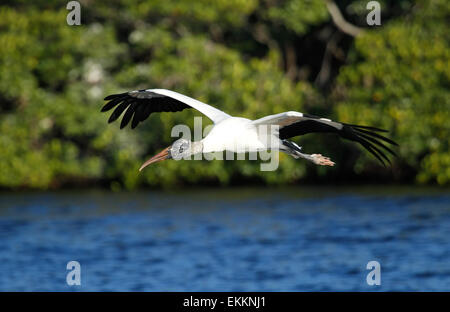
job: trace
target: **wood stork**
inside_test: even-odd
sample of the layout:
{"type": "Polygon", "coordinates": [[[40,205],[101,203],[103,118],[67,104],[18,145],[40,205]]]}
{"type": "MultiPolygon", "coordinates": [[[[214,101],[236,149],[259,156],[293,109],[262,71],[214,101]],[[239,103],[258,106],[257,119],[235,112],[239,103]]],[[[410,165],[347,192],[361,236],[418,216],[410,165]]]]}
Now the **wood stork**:
{"type": "Polygon", "coordinates": [[[328,158],[319,154],[304,154],[297,144],[286,139],[309,133],[336,133],[341,137],[359,143],[379,160],[385,166],[385,161],[390,162],[387,156],[383,153],[383,149],[395,156],[395,152],[382,142],[397,145],[394,141],[377,133],[388,131],[373,127],[349,124],[332,121],[328,119],[293,111],[284,112],[254,120],[238,117],[234,117],[218,109],[197,100],[176,92],[164,89],[149,89],[145,90],[137,90],[108,96],[103,100],[108,101],[100,111],[104,112],[116,107],[110,117],[108,122],[112,122],[118,119],[125,110],[120,126],[122,130],[131,120],[131,128],[135,128],[138,124],[148,118],[151,113],[158,112],[175,112],[190,108],[194,108],[208,117],[215,125],[206,137],[199,141],[194,142],[184,139],[180,139],[143,163],[140,170],[153,163],[172,158],[176,155],[184,157],[201,153],[221,152],[225,151],[236,152],[252,152],[273,149],[277,149],[296,158],[303,158],[318,165],[332,166],[336,164],[328,158]],[[258,128],[263,125],[270,126],[270,140],[262,137],[258,128]]]}

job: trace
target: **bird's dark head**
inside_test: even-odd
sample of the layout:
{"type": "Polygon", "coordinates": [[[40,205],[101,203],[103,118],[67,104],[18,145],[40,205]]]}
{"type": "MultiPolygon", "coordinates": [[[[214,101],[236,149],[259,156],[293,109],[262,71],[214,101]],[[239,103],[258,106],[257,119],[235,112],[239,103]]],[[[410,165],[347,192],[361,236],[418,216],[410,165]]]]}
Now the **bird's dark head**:
{"type": "Polygon", "coordinates": [[[182,138],[177,140],[170,146],[166,148],[156,155],[147,160],[140,168],[139,171],[140,171],[150,164],[168,159],[174,159],[176,160],[185,159],[195,153],[199,146],[201,146],[201,142],[194,142],[194,145],[191,141],[182,138]]]}

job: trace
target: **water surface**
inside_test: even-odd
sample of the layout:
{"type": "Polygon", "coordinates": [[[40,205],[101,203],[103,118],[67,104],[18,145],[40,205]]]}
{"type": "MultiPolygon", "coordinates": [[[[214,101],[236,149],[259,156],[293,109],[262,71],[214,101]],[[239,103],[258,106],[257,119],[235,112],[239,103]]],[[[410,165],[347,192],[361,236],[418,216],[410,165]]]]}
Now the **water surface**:
{"type": "Polygon", "coordinates": [[[191,190],[187,192],[163,192],[115,193],[95,191],[48,193],[0,193],[0,291],[450,291],[450,193],[445,191],[398,190],[346,189],[334,190],[298,187],[287,189],[257,189],[191,190]],[[81,286],[68,286],[66,282],[67,262],[75,260],[81,264],[81,286]],[[381,286],[370,286],[366,284],[367,262],[377,260],[381,265],[381,286]]]}

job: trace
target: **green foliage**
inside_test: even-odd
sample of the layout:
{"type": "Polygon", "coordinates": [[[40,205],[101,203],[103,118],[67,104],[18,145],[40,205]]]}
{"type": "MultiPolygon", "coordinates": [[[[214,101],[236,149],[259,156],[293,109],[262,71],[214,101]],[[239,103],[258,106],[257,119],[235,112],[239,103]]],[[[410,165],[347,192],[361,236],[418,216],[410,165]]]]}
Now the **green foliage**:
{"type": "Polygon", "coordinates": [[[448,184],[450,180],[450,155],[449,151],[450,115],[450,56],[448,26],[449,8],[445,1],[423,1],[415,7],[414,24],[410,22],[411,17],[399,19],[391,22],[378,31],[369,32],[356,40],[353,58],[355,61],[341,70],[336,89],[336,98],[340,100],[335,109],[340,119],[375,125],[392,130],[397,140],[401,145],[399,150],[402,161],[418,169],[417,182],[426,182],[435,181],[441,184],[448,184]]]}
{"type": "Polygon", "coordinates": [[[328,12],[324,1],[306,0],[289,0],[282,4],[282,5],[270,7],[267,12],[267,17],[276,23],[280,23],[297,34],[301,35],[307,32],[310,27],[325,21],[328,19],[328,12]]]}
{"type": "MultiPolygon", "coordinates": [[[[142,185],[172,187],[181,184],[232,184],[239,178],[270,184],[293,183],[306,178],[329,177],[330,172],[280,154],[280,166],[276,172],[259,171],[260,161],[167,161],[138,173],[137,169],[145,159],[177,139],[169,137],[171,128],[181,122],[193,127],[193,116],[202,116],[195,111],[155,114],[134,130],[119,130],[118,123],[107,125],[108,115],[99,113],[105,95],[133,89],[164,88],[176,90],[234,114],[250,118],[291,110],[330,115],[334,113],[343,121],[376,125],[390,129],[401,144],[400,157],[394,167],[399,176],[413,167],[416,181],[449,184],[450,153],[448,148],[449,88],[448,9],[444,1],[421,2],[408,16],[393,18],[387,25],[365,32],[348,51],[348,63],[341,71],[331,94],[314,86],[311,78],[292,81],[283,69],[285,54],[279,43],[293,36],[312,36],[314,28],[332,26],[323,0],[258,1],[254,0],[184,1],[82,1],[82,26],[66,25],[67,11],[61,1],[8,1],[0,9],[0,188],[56,188],[69,184],[86,185],[94,183],[106,185],[113,189],[133,189],[142,185]]],[[[307,151],[324,153],[342,160],[358,158],[356,164],[349,163],[342,167],[343,175],[365,172],[375,167],[373,160],[354,149],[346,151],[353,157],[344,158],[335,152],[329,138],[305,136],[300,141],[307,151]]],[[[203,117],[203,127],[211,123],[203,117]]],[[[319,49],[310,53],[324,53],[319,49]]]]}

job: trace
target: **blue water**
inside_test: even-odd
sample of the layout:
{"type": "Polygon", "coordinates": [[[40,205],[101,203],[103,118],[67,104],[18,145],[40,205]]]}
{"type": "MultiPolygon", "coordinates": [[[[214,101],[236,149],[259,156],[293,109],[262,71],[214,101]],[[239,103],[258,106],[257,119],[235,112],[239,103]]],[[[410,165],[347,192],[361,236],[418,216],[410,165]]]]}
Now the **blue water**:
{"type": "Polygon", "coordinates": [[[287,190],[271,189],[192,190],[183,193],[173,192],[107,193],[102,191],[53,193],[0,193],[0,291],[450,291],[450,194],[444,191],[422,192],[413,189],[393,192],[340,190],[336,191],[299,187],[287,190]],[[68,286],[66,282],[67,263],[74,260],[81,264],[81,286],[68,286]],[[366,281],[368,261],[377,260],[381,266],[381,286],[369,286],[366,281]]]}

